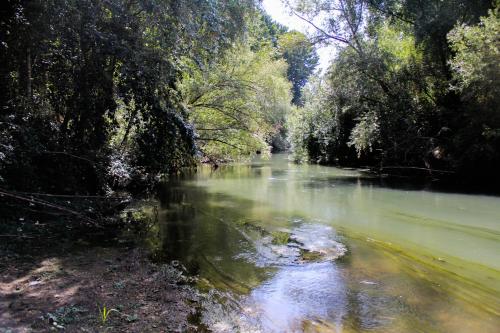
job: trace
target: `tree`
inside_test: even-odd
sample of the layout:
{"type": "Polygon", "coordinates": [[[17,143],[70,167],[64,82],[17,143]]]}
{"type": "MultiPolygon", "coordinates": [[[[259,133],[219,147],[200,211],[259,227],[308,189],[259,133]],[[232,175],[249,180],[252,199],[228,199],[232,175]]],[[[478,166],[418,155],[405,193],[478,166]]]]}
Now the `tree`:
{"type": "Polygon", "coordinates": [[[481,95],[480,99],[484,101],[489,100],[499,101],[500,91],[500,85],[496,84],[500,74],[500,19],[499,12],[500,4],[494,9],[489,11],[489,15],[481,18],[479,25],[470,26],[463,24],[458,25],[448,33],[448,37],[451,47],[455,54],[450,61],[450,64],[457,83],[456,87],[462,91],[467,89],[471,89],[470,93],[476,95],[481,95]]]}
{"type": "Polygon", "coordinates": [[[475,26],[491,5],[490,1],[455,0],[435,2],[410,0],[298,0],[288,2],[293,12],[316,28],[313,40],[338,45],[338,54],[323,82],[325,95],[319,96],[319,102],[305,101],[306,109],[314,105],[314,118],[306,128],[308,135],[302,135],[307,144],[294,146],[307,147],[309,159],[329,163],[376,166],[380,169],[406,171],[411,174],[423,169],[438,175],[455,171],[462,176],[472,173],[473,166],[484,171],[482,175],[493,175],[493,166],[500,166],[496,133],[498,126],[498,103],[493,96],[498,96],[498,85],[494,79],[498,74],[496,17],[491,13],[489,19],[482,19],[480,26],[475,26]],[[446,36],[455,24],[459,26],[449,34],[451,49],[446,36]],[[314,17],[325,18],[319,23],[314,17]]]}
{"type": "Polygon", "coordinates": [[[33,1],[9,0],[3,10],[0,28],[0,51],[2,91],[0,97],[1,118],[0,122],[0,175],[3,185],[19,189],[35,189],[53,192],[104,192],[114,183],[115,170],[129,170],[131,179],[155,179],[158,174],[175,172],[184,166],[193,164],[195,152],[194,133],[175,85],[181,74],[178,66],[181,59],[187,57],[196,61],[220,56],[233,42],[244,34],[244,17],[256,7],[252,0],[240,0],[225,2],[210,0],[199,0],[186,2],[163,0],[130,1],[126,0],[65,0],[33,1]]]}
{"type": "Polygon", "coordinates": [[[237,44],[221,59],[215,63],[205,63],[199,66],[193,62],[188,62],[184,71],[183,80],[178,84],[182,92],[184,103],[189,112],[189,118],[196,127],[198,147],[207,159],[214,162],[232,160],[236,158],[249,156],[257,151],[268,153],[270,149],[269,144],[271,138],[283,125],[285,117],[290,107],[290,86],[286,78],[286,63],[282,60],[272,58],[273,52],[272,47],[264,47],[257,51],[252,51],[248,45],[237,44]]]}
{"type": "Polygon", "coordinates": [[[454,79],[452,91],[459,93],[464,107],[464,112],[461,119],[464,125],[460,126],[454,138],[454,153],[457,157],[456,167],[464,174],[478,174],[477,178],[482,178],[488,181],[490,176],[495,174],[500,164],[500,86],[498,82],[500,75],[500,34],[499,5],[497,1],[496,7],[489,11],[488,16],[482,17],[479,23],[474,25],[457,24],[455,28],[449,32],[448,37],[452,49],[455,53],[449,62],[451,67],[454,79]]]}
{"type": "Polygon", "coordinates": [[[316,67],[318,63],[319,58],[313,45],[304,34],[296,31],[291,31],[280,35],[278,41],[278,49],[283,58],[287,61],[288,65],[287,76],[293,87],[293,97],[292,102],[296,105],[301,105],[301,90],[316,67]]]}

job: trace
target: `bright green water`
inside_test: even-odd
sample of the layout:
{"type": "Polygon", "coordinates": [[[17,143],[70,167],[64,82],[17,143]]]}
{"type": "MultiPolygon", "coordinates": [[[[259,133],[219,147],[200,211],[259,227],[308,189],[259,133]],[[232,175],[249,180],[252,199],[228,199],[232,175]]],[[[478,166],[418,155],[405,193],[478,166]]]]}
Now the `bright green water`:
{"type": "Polygon", "coordinates": [[[275,155],[271,161],[257,159],[253,163],[221,167],[216,172],[204,167],[191,177],[169,181],[159,193],[159,221],[150,240],[158,256],[168,260],[178,259],[201,277],[200,288],[211,293],[205,301],[204,321],[215,331],[296,332],[500,332],[500,198],[492,196],[455,194],[412,189],[407,186],[388,186],[379,180],[366,178],[358,172],[314,165],[297,165],[289,163],[284,155],[275,155]],[[328,251],[346,246],[348,254],[336,260],[303,261],[294,242],[287,245],[273,244],[271,240],[274,231],[288,232],[307,248],[328,251]],[[211,301],[215,299],[223,302],[223,307],[211,301]]]}

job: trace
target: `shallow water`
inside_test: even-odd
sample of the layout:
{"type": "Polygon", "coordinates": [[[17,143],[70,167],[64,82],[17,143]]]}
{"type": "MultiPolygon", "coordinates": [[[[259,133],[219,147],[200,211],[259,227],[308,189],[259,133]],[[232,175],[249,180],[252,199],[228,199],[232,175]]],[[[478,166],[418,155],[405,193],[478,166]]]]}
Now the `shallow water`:
{"type": "Polygon", "coordinates": [[[203,167],[194,175],[168,181],[159,193],[158,224],[154,226],[149,243],[160,260],[181,260],[191,272],[200,275],[199,289],[210,294],[204,300],[205,311],[203,320],[213,331],[304,332],[499,332],[500,322],[500,198],[493,196],[458,194],[432,191],[403,184],[388,184],[383,181],[366,177],[358,171],[311,165],[296,165],[288,162],[285,155],[276,155],[269,161],[259,159],[247,164],[225,166],[215,171],[203,167]],[[321,254],[308,259],[303,252],[321,254]],[[285,235],[284,241],[276,241],[278,235],[285,235]]]}

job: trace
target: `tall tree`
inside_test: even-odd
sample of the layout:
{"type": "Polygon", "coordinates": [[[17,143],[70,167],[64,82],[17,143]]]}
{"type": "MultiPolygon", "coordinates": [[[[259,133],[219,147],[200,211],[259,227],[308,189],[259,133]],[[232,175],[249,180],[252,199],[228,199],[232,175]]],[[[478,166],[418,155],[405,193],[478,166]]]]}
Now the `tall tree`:
{"type": "Polygon", "coordinates": [[[72,191],[95,192],[105,190],[115,170],[131,170],[142,178],[175,171],[185,165],[192,163],[195,152],[194,132],[187,120],[187,114],[181,103],[176,83],[181,74],[178,66],[181,58],[188,57],[196,61],[217,57],[244,33],[244,17],[256,6],[252,0],[240,0],[225,2],[210,0],[183,1],[163,0],[132,1],[128,0],[63,0],[35,1],[8,0],[2,10],[0,29],[0,52],[2,83],[0,106],[2,110],[0,128],[0,174],[5,185],[21,188],[41,187],[52,192],[72,191]],[[125,168],[114,168],[119,163],[125,168]]]}
{"type": "MultiPolygon", "coordinates": [[[[308,151],[310,159],[331,163],[376,165],[383,169],[417,172],[424,170],[435,173],[459,172],[462,176],[470,172],[474,160],[483,162],[475,163],[477,169],[483,170],[483,175],[492,175],[492,165],[499,166],[494,133],[496,118],[472,112],[473,104],[466,97],[473,87],[483,85],[482,92],[495,91],[497,84],[494,80],[478,80],[466,90],[453,88],[458,77],[462,89],[467,79],[495,76],[491,50],[484,45],[496,45],[493,25],[489,24],[489,32],[479,29],[457,30],[450,36],[452,49],[446,36],[455,25],[475,25],[492,5],[490,1],[454,0],[444,1],[384,0],[297,0],[288,2],[294,13],[315,27],[314,40],[335,44],[340,48],[325,81],[327,98],[318,103],[305,103],[318,107],[313,115],[330,115],[332,121],[321,124],[313,116],[309,127],[290,126],[296,130],[307,130],[308,134],[292,133],[294,137],[308,138],[301,147],[308,151]],[[464,37],[468,34],[461,31],[474,31],[476,38],[464,37]],[[467,77],[452,73],[457,70],[462,70],[467,77]],[[484,133],[489,133],[486,141],[484,133]]],[[[497,106],[491,103],[490,108],[496,113],[497,106]]]]}
{"type": "Polygon", "coordinates": [[[280,35],[278,41],[278,49],[283,58],[287,61],[288,65],[287,76],[293,87],[293,97],[292,101],[295,105],[299,105],[303,104],[301,100],[301,91],[310,75],[312,74],[318,63],[319,58],[313,45],[304,34],[296,31],[291,31],[280,35]]]}
{"type": "Polygon", "coordinates": [[[183,79],[179,84],[184,99],[184,103],[189,111],[189,118],[193,123],[198,135],[196,139],[199,148],[207,159],[213,162],[234,159],[240,157],[247,157],[256,151],[269,152],[269,143],[272,137],[282,127],[290,107],[290,85],[286,78],[286,62],[281,59],[273,59],[273,49],[269,47],[263,47],[257,51],[252,51],[248,45],[237,44],[215,63],[204,63],[201,67],[190,61],[184,71],[183,79]]]}

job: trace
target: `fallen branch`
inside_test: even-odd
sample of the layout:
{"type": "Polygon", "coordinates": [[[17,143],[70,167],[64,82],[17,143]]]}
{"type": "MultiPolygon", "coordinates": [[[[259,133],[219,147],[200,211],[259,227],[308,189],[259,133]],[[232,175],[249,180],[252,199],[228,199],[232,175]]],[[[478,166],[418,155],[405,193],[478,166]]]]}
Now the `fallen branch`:
{"type": "Polygon", "coordinates": [[[61,151],[45,151],[41,153],[47,154],[58,155],[63,155],[74,158],[80,160],[85,161],[92,165],[94,168],[95,166],[95,162],[89,159],[79,156],[69,153],[61,151]]]}
{"type": "Polygon", "coordinates": [[[15,191],[17,192],[10,192],[14,194],[28,195],[39,196],[67,198],[76,198],[107,199],[126,199],[129,197],[125,196],[107,196],[87,195],[64,195],[50,194],[44,193],[24,192],[19,192],[15,191]]]}
{"type": "Polygon", "coordinates": [[[403,166],[385,166],[387,167],[382,167],[378,168],[381,170],[390,169],[405,169],[418,170],[427,171],[431,173],[433,172],[444,173],[448,173],[452,174],[456,172],[452,171],[444,170],[425,168],[421,167],[403,166]]]}
{"type": "Polygon", "coordinates": [[[102,228],[95,220],[91,219],[85,215],[81,213],[65,207],[54,204],[38,199],[30,198],[15,194],[8,191],[0,188],[0,195],[2,195],[13,198],[18,200],[25,201],[32,203],[37,204],[48,207],[58,210],[66,212],[73,215],[77,216],[83,220],[97,227],[102,228]]]}
{"type": "Polygon", "coordinates": [[[19,235],[5,234],[0,234],[0,237],[7,237],[20,238],[24,238],[31,239],[35,238],[35,237],[23,235],[19,235]]]}

